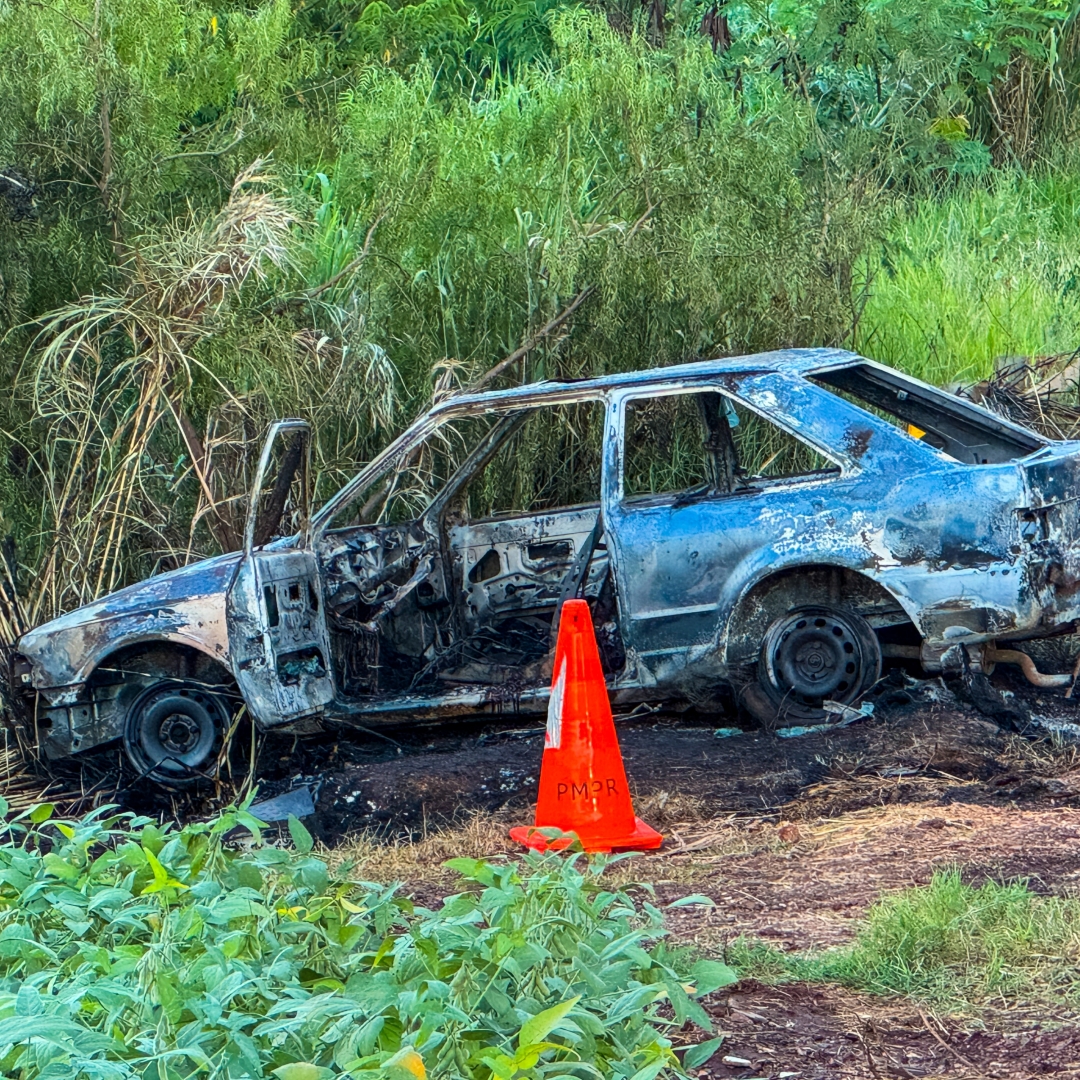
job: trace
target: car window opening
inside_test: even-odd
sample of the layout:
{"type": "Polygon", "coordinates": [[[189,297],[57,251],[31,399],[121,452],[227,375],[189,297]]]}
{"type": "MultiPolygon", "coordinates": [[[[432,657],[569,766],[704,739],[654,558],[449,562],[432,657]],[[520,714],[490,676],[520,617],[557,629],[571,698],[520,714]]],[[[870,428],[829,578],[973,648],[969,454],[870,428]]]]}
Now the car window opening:
{"type": "Polygon", "coordinates": [[[599,399],[586,399],[578,402],[535,407],[513,414],[490,453],[462,470],[462,483],[450,501],[446,521],[476,523],[599,506],[605,406],[599,399]]]}
{"type": "Polygon", "coordinates": [[[628,400],[625,413],[623,499],[636,504],[667,502],[675,495],[675,504],[839,475],[840,468],[802,440],[715,390],[628,400]]]}
{"type": "Polygon", "coordinates": [[[909,435],[934,447],[960,463],[969,464],[995,464],[1013,461],[1045,446],[1047,442],[1034,433],[1002,420],[973,403],[909,379],[895,371],[882,369],[870,364],[858,364],[810,375],[813,381],[853,399],[858,404],[884,414],[909,435]]]}

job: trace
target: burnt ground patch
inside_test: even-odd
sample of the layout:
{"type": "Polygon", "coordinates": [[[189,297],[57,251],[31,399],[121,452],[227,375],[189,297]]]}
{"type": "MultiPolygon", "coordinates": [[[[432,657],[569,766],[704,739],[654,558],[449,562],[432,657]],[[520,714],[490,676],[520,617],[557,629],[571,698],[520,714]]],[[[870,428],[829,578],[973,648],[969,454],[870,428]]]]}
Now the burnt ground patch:
{"type": "MultiPolygon", "coordinates": [[[[788,738],[754,729],[727,735],[737,722],[723,715],[655,713],[619,718],[618,729],[627,772],[636,798],[653,805],[663,824],[725,815],[772,815],[793,820],[811,820],[873,807],[914,804],[948,807],[951,803],[1048,806],[1080,804],[1080,756],[1026,728],[1032,708],[1080,722],[1080,708],[1060,696],[1040,696],[1006,688],[1006,700],[1020,722],[998,723],[940,682],[896,681],[881,687],[874,718],[845,727],[788,738]]],[[[543,728],[516,722],[385,730],[381,737],[339,730],[312,741],[274,737],[263,744],[259,761],[262,798],[306,783],[316,802],[315,828],[326,842],[363,830],[414,837],[477,812],[514,814],[524,822],[534,799],[543,746],[543,728]]]]}

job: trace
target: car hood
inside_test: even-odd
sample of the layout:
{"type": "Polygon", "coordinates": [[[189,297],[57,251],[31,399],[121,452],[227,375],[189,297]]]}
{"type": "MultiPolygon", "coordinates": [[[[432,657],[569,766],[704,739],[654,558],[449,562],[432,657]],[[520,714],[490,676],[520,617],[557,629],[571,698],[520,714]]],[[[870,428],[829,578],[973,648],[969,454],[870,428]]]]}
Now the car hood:
{"type": "Polygon", "coordinates": [[[227,649],[224,615],[224,598],[241,555],[231,552],[165,573],[111,594],[32,629],[17,642],[17,651],[30,661],[34,685],[39,688],[69,685],[81,681],[103,656],[117,648],[142,640],[162,639],[184,641],[224,659],[227,649]]]}

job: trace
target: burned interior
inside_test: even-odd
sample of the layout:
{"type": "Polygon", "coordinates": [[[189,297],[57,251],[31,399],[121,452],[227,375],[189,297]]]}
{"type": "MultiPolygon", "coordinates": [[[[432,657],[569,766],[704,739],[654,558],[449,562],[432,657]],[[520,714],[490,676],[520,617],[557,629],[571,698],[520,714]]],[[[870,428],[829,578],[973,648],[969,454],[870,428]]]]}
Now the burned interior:
{"type": "Polygon", "coordinates": [[[960,462],[968,464],[986,464],[1012,461],[1044,447],[1045,441],[1034,433],[1005,422],[957,397],[915,382],[878,365],[854,364],[810,376],[819,384],[844,392],[856,401],[908,426],[913,434],[960,462]]]}
{"type": "Polygon", "coordinates": [[[444,399],[427,412],[318,511],[310,512],[310,431],[302,421],[279,422],[266,442],[252,494],[243,551],[161,575],[34,630],[20,642],[17,673],[51,732],[42,745],[55,758],[122,737],[142,769],[171,781],[207,766],[206,731],[242,701],[261,726],[300,729],[316,721],[360,724],[545,708],[559,609],[568,597],[583,596],[590,604],[612,697],[618,702],[708,697],[721,682],[736,686],[749,713],[768,725],[811,721],[836,704],[858,702],[891,657],[919,663],[928,671],[1020,661],[1010,643],[1071,629],[1078,617],[1077,443],[1052,442],[980,407],[853,354],[832,350],[795,350],[444,399]],[[163,651],[201,658],[196,665],[158,662],[163,651]]]}
{"type": "MultiPolygon", "coordinates": [[[[361,700],[379,694],[429,693],[464,685],[500,686],[511,696],[516,687],[545,681],[554,615],[566,580],[599,515],[602,402],[593,399],[547,409],[536,407],[449,420],[408,455],[400,468],[357,494],[330,524],[319,544],[335,669],[342,697],[361,700]]],[[[597,604],[603,625],[607,563],[601,542],[596,541],[581,587],[597,604]]],[[[613,615],[613,599],[608,585],[607,615],[613,615]]],[[[606,650],[613,671],[618,659],[606,650]]]]}

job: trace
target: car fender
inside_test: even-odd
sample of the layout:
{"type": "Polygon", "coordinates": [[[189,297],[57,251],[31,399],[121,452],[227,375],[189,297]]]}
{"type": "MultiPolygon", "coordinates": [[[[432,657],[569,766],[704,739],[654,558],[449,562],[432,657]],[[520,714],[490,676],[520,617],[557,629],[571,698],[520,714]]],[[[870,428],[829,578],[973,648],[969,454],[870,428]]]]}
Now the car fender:
{"type": "MultiPolygon", "coordinates": [[[[768,560],[768,552],[756,551],[733,570],[719,608],[719,619],[713,649],[722,665],[727,668],[745,661],[745,657],[735,654],[740,630],[754,620],[754,596],[761,596],[767,583],[772,579],[795,579],[801,574],[809,575],[816,571],[838,571],[846,575],[852,575],[866,583],[868,593],[876,593],[891,600],[917,627],[919,611],[910,598],[888,587],[887,583],[867,565],[865,557],[853,552],[804,551],[768,560]]],[[[800,602],[795,585],[795,602],[816,603],[822,600],[821,589],[807,588],[805,600],[800,602]]]]}
{"type": "Polygon", "coordinates": [[[225,593],[219,592],[175,601],[141,610],[114,614],[58,628],[55,623],[42,628],[45,632],[31,631],[20,640],[18,651],[30,661],[33,685],[54,705],[69,704],[77,699],[84,684],[107,657],[117,651],[137,644],[166,641],[186,645],[206,654],[225,666],[229,666],[228,637],[225,616],[225,593]]]}

